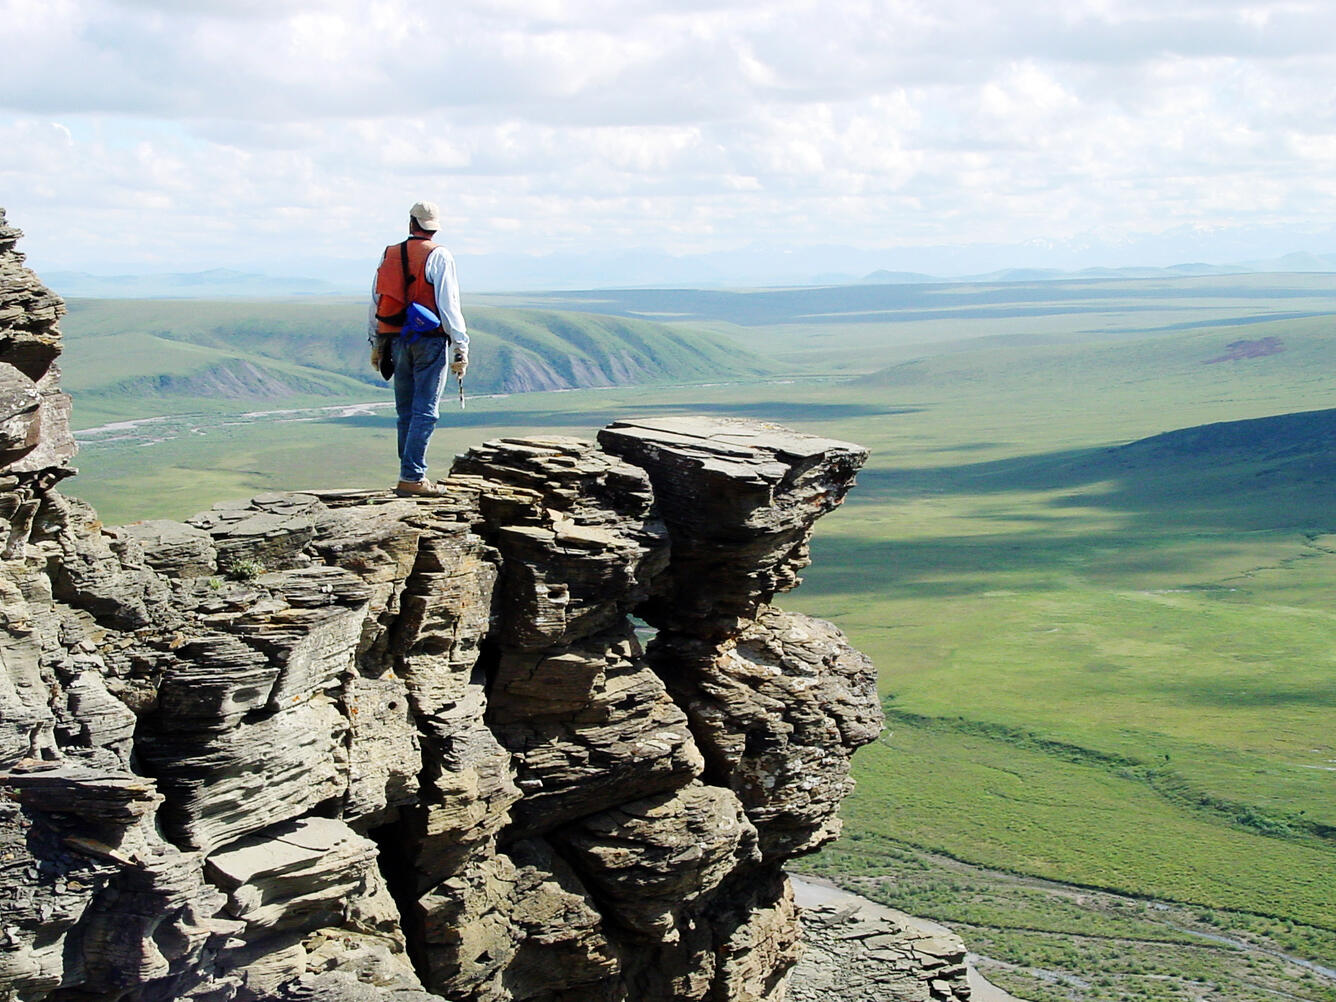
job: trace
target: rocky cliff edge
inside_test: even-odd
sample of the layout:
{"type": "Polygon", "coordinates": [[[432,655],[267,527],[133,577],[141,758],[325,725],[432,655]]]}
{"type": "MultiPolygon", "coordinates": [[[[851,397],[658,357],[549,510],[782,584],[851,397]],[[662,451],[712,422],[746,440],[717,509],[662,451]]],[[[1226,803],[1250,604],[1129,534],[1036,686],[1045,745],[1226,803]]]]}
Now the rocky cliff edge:
{"type": "Polygon", "coordinates": [[[57,365],[61,303],[24,266],[0,211],[0,781],[0,997],[28,1000],[452,999],[461,1002],[779,1001],[799,950],[800,923],[783,863],[836,837],[852,752],[881,729],[873,666],[832,625],[772,607],[773,594],[796,585],[814,520],[840,504],[866,454],[859,447],[753,422],[680,418],[617,422],[592,441],[548,437],[490,441],[457,458],[442,499],[403,501],[375,491],[306,491],[220,505],[183,523],[152,521],[108,529],[88,505],[57,490],[75,452],[57,365]]]}

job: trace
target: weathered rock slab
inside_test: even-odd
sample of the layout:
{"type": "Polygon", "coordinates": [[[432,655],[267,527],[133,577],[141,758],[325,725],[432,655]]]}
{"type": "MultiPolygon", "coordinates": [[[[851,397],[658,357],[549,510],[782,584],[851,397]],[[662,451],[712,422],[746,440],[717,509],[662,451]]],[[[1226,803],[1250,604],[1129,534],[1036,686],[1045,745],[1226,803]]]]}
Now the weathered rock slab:
{"type": "Polygon", "coordinates": [[[318,694],[294,706],[216,731],[183,732],[167,730],[144,731],[140,736],[139,753],[146,770],[155,777],[167,798],[160,819],[169,836],[182,846],[206,852],[248,834],[303,815],[325,802],[342,798],[347,790],[347,744],[348,721],[331,698],[318,694]]]}
{"type": "Polygon", "coordinates": [[[706,776],[735,791],[760,833],[765,858],[775,861],[814,850],[839,834],[838,806],[853,788],[849,765],[853,752],[880,734],[882,714],[876,691],[876,669],[866,657],[849,646],[842,633],[830,623],[769,607],[734,640],[717,648],[659,643],[651,649],[651,660],[686,709],[708,765],[706,776]]]}
{"type": "Polygon", "coordinates": [[[530,650],[566,645],[614,627],[647,596],[650,582],[665,565],[667,538],[654,512],[654,497],[644,472],[599,451],[593,442],[564,437],[492,440],[457,457],[446,485],[476,491],[484,524],[477,529],[501,552],[503,569],[499,585],[500,614],[511,626],[502,639],[506,647],[530,650]]]}
{"type": "Polygon", "coordinates": [[[555,836],[614,922],[653,942],[675,943],[680,937],[678,923],[695,902],[713,893],[736,869],[760,863],[756,832],[735,796],[728,790],[695,783],[681,790],[641,800],[583,819],[555,836]]]}
{"type": "Polygon", "coordinates": [[[503,657],[491,695],[488,724],[514,757],[522,799],[515,807],[512,837],[524,838],[580,816],[598,812],[628,800],[684,787],[700,773],[703,763],[684,714],[639,654],[639,646],[626,631],[595,637],[586,642],[561,648],[555,656],[503,657]],[[583,703],[572,713],[573,684],[584,687],[583,703]]]}
{"type": "Polygon", "coordinates": [[[368,879],[380,880],[376,867],[377,845],[359,836],[342,822],[331,818],[308,817],[281,824],[229,844],[206,857],[206,872],[213,883],[228,894],[226,910],[230,917],[246,922],[247,930],[297,928],[308,931],[339,924],[349,899],[365,892],[368,879]]]}
{"type": "Polygon", "coordinates": [[[519,1002],[628,1002],[618,951],[605,932],[605,918],[568,865],[541,840],[512,845],[508,853],[517,866],[514,920],[521,939],[515,956],[503,975],[505,989],[519,1002]]]}
{"type": "Polygon", "coordinates": [[[672,544],[672,562],[641,614],[656,627],[726,636],[778,592],[797,586],[799,571],[809,563],[807,541],[815,520],[841,504],[868,452],[850,443],[807,435],[764,422],[714,417],[666,417],[615,422],[598,433],[603,449],[646,471],[672,544]]]}

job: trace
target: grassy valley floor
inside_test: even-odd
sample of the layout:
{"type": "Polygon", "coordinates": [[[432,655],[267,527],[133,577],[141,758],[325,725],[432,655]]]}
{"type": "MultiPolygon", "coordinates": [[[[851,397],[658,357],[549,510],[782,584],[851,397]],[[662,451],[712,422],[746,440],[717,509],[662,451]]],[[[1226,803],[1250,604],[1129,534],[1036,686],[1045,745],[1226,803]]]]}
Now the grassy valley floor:
{"type": "Polygon", "coordinates": [[[1336,971],[1305,958],[1336,954],[1336,938],[1330,931],[1244,912],[1210,909],[1099,891],[992,870],[891,842],[873,846],[855,834],[836,852],[828,851],[822,862],[846,889],[891,907],[946,923],[968,942],[974,968],[991,983],[1028,1002],[1136,1002],[1140,1000],[1260,1002],[1286,998],[1329,1002],[1336,999],[1336,971]]]}

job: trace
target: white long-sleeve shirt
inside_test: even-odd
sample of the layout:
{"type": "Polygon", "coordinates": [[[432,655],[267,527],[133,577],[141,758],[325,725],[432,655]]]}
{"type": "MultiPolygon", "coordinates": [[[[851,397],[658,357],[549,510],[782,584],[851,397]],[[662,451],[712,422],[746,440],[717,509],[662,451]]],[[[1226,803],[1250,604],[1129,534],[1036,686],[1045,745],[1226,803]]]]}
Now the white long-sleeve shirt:
{"type": "MultiPolygon", "coordinates": [[[[425,262],[424,276],[434,289],[438,315],[449,333],[455,350],[467,357],[469,346],[469,338],[461,307],[455,259],[447,249],[438,246],[432,250],[425,262]]],[[[373,274],[372,300],[369,312],[368,340],[374,343],[377,331],[376,315],[379,308],[379,296],[376,290],[376,279],[373,274]]]]}

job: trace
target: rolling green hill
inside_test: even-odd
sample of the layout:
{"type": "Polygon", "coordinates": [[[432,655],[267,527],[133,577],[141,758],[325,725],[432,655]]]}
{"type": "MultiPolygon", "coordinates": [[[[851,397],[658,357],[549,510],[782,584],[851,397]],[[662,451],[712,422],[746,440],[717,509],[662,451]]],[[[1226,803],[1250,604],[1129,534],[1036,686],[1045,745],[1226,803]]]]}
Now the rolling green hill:
{"type": "Polygon", "coordinates": [[[621,290],[480,297],[498,305],[566,309],[653,320],[718,331],[752,350],[790,362],[808,373],[864,374],[895,362],[953,353],[1026,346],[1043,348],[1146,341],[1196,332],[1232,334],[1227,340],[1265,337],[1265,325],[1330,328],[1336,316],[1336,274],[1257,274],[1184,278],[1073,280],[1050,282],[957,283],[757,290],[621,290]]]}
{"type": "MultiPolygon", "coordinates": [[[[361,400],[386,394],[385,384],[368,368],[365,304],[349,300],[261,301],[73,300],[63,326],[66,344],[64,386],[77,401],[76,418],[82,424],[188,410],[224,410],[265,400],[309,405],[324,398],[361,400]]],[[[774,367],[720,337],[639,320],[552,311],[526,311],[479,307],[467,310],[473,349],[467,387],[477,394],[754,377],[774,367]]]]}

